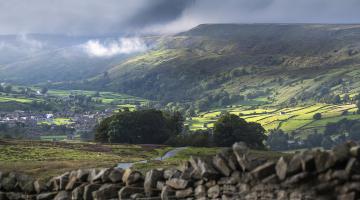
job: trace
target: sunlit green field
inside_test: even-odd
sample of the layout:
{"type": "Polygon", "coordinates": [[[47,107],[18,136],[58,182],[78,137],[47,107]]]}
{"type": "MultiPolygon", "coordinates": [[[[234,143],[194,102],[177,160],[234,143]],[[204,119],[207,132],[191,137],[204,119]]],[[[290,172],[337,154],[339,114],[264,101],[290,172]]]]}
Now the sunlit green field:
{"type": "Polygon", "coordinates": [[[72,122],[70,118],[53,118],[55,119],[46,120],[48,121],[38,122],[38,124],[54,125],[60,126],[63,125],[69,125],[75,123],[73,122],[72,122]]]}
{"type": "Polygon", "coordinates": [[[36,99],[34,99],[22,97],[17,97],[19,98],[12,97],[0,96],[0,102],[12,102],[27,103],[31,103],[31,102],[36,99]]]}
{"type": "Polygon", "coordinates": [[[303,106],[288,108],[277,109],[269,108],[254,109],[244,106],[233,108],[220,109],[202,113],[201,112],[198,116],[187,119],[186,123],[192,131],[193,130],[205,129],[208,127],[212,127],[214,122],[218,119],[221,113],[225,111],[238,115],[247,121],[260,123],[266,130],[277,129],[281,129],[289,133],[295,131],[314,129],[323,130],[327,123],[331,122],[335,122],[345,118],[350,119],[360,119],[360,115],[356,114],[357,108],[355,104],[343,105],[316,104],[308,106],[303,106]],[[312,116],[316,113],[321,113],[323,117],[319,120],[314,120],[312,116]],[[346,115],[344,115],[344,111],[348,111],[346,115]]]}

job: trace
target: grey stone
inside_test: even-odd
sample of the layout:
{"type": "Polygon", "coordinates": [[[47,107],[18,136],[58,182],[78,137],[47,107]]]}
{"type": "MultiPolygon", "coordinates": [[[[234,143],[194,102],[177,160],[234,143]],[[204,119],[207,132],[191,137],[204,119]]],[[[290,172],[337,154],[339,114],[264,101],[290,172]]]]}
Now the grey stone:
{"type": "Polygon", "coordinates": [[[302,170],[304,171],[311,172],[316,170],[316,167],[314,155],[313,155],[310,153],[305,153],[301,158],[302,170]]]}
{"type": "Polygon", "coordinates": [[[177,190],[175,193],[176,198],[179,198],[180,199],[192,196],[193,192],[193,188],[189,187],[189,188],[182,190],[177,190]]]}
{"type": "Polygon", "coordinates": [[[359,174],[360,174],[360,163],[356,160],[358,159],[352,158],[348,161],[348,162],[345,168],[346,173],[350,176],[350,175],[359,174]]]}
{"type": "Polygon", "coordinates": [[[84,183],[74,189],[71,193],[71,198],[74,200],[83,200],[84,193],[85,187],[88,184],[84,183]]]}
{"type": "Polygon", "coordinates": [[[92,183],[92,184],[87,185],[84,187],[84,191],[83,198],[85,200],[93,200],[93,198],[92,193],[97,190],[101,187],[101,184],[92,183]]]}
{"type": "Polygon", "coordinates": [[[275,168],[275,162],[271,161],[268,162],[258,167],[251,171],[251,173],[254,177],[258,179],[262,179],[276,173],[275,168]]]}
{"type": "Polygon", "coordinates": [[[222,188],[223,194],[227,194],[230,195],[234,194],[238,192],[237,187],[233,185],[223,185],[222,188]]]}
{"type": "Polygon", "coordinates": [[[143,177],[141,173],[137,171],[135,171],[131,169],[126,169],[123,175],[122,180],[127,186],[130,186],[142,181],[143,181],[143,177]]]}
{"type": "Polygon", "coordinates": [[[315,165],[318,173],[324,172],[325,171],[334,165],[335,162],[333,157],[329,152],[325,152],[317,151],[315,155],[315,165]]]}
{"type": "Polygon", "coordinates": [[[220,187],[219,185],[215,185],[215,186],[210,187],[207,192],[207,195],[208,197],[213,199],[219,197],[220,195],[220,187]]]}
{"type": "Polygon", "coordinates": [[[289,175],[289,176],[302,172],[302,156],[299,154],[297,154],[292,157],[292,158],[289,162],[287,168],[287,173],[285,173],[289,175]]]}
{"type": "Polygon", "coordinates": [[[350,148],[350,152],[349,152],[351,156],[356,157],[354,158],[360,159],[360,146],[354,146],[350,148]]]}
{"type": "Polygon", "coordinates": [[[175,191],[171,188],[168,186],[167,186],[163,187],[163,188],[160,195],[161,199],[162,200],[169,200],[174,198],[175,196],[175,191]]]}
{"type": "Polygon", "coordinates": [[[337,196],[337,200],[356,200],[357,198],[357,197],[355,192],[351,192],[351,193],[344,194],[337,196]]]}
{"type": "Polygon", "coordinates": [[[310,174],[307,172],[302,172],[298,174],[296,174],[292,176],[287,179],[286,180],[284,183],[284,185],[292,185],[297,184],[307,179],[307,177],[308,179],[310,174]]]}
{"type": "Polygon", "coordinates": [[[69,192],[65,191],[60,191],[54,198],[54,200],[69,200],[71,197],[69,192]]]}
{"type": "Polygon", "coordinates": [[[91,183],[102,183],[102,178],[104,175],[107,170],[108,172],[108,168],[103,168],[99,169],[92,169],[89,174],[88,177],[88,181],[91,183]]]}
{"type": "Polygon", "coordinates": [[[10,192],[6,193],[6,195],[7,199],[12,200],[25,200],[24,196],[22,195],[24,194],[13,192],[10,192]]]}
{"type": "Polygon", "coordinates": [[[245,143],[239,142],[240,143],[236,143],[232,146],[233,152],[242,171],[244,171],[249,170],[250,166],[249,160],[247,159],[248,153],[249,152],[248,148],[245,143]]]}
{"type": "Polygon", "coordinates": [[[92,193],[93,197],[94,200],[106,200],[116,198],[118,197],[118,193],[119,191],[122,187],[122,185],[116,184],[104,184],[96,191],[95,191],[92,193]]]}
{"type": "Polygon", "coordinates": [[[166,186],[165,182],[163,181],[157,181],[156,185],[156,189],[161,191],[164,186],[166,186]]]}
{"type": "Polygon", "coordinates": [[[141,193],[141,194],[144,193],[144,189],[142,188],[136,187],[126,186],[122,188],[121,188],[119,192],[118,191],[118,196],[119,200],[125,200],[129,199],[132,194],[141,193]]]}
{"type": "Polygon", "coordinates": [[[36,180],[36,182],[35,180],[33,184],[34,188],[34,189],[38,194],[47,190],[48,189],[46,185],[46,183],[41,180],[36,180]]]}
{"type": "Polygon", "coordinates": [[[14,173],[9,173],[8,175],[2,178],[1,183],[2,188],[6,191],[14,191],[17,186],[16,174],[14,173]]]}
{"type": "Polygon", "coordinates": [[[65,188],[65,190],[69,190],[68,191],[72,190],[78,186],[81,185],[81,182],[79,182],[76,176],[71,176],[71,177],[68,182],[68,183],[65,188]]]}
{"type": "Polygon", "coordinates": [[[111,182],[116,183],[120,182],[122,181],[122,177],[124,173],[124,170],[122,169],[113,168],[110,172],[108,176],[108,178],[109,178],[111,182]]]}
{"type": "Polygon", "coordinates": [[[102,182],[105,183],[117,183],[122,181],[122,178],[124,171],[123,169],[115,168],[110,168],[105,170],[101,177],[102,182]]]}
{"type": "Polygon", "coordinates": [[[332,179],[336,179],[344,181],[348,180],[350,177],[348,173],[344,170],[337,170],[333,171],[333,172],[331,176],[332,179]]]}
{"type": "Polygon", "coordinates": [[[59,177],[60,183],[60,190],[64,190],[66,189],[66,185],[68,184],[70,176],[70,174],[71,173],[67,172],[63,174],[59,177]]]}
{"type": "Polygon", "coordinates": [[[146,196],[150,197],[159,192],[156,187],[157,186],[157,182],[163,180],[163,173],[165,173],[161,170],[154,169],[149,171],[148,171],[145,176],[144,184],[144,188],[146,196]]]}
{"type": "Polygon", "coordinates": [[[196,198],[201,198],[206,197],[206,189],[204,185],[198,185],[195,189],[194,194],[196,198]]]}
{"type": "Polygon", "coordinates": [[[25,193],[26,194],[32,194],[36,192],[34,186],[34,180],[30,177],[26,175],[17,175],[16,177],[19,188],[20,186],[21,191],[25,193]]]}
{"type": "Polygon", "coordinates": [[[172,179],[166,181],[166,185],[172,187],[170,188],[179,189],[185,189],[188,185],[188,181],[183,179],[176,178],[172,178],[172,179]]]}
{"type": "Polygon", "coordinates": [[[223,149],[220,153],[221,157],[222,157],[226,160],[229,167],[232,171],[233,171],[237,170],[237,161],[232,149],[230,148],[227,148],[223,149]]]}
{"type": "Polygon", "coordinates": [[[277,162],[275,167],[277,176],[278,176],[280,180],[284,180],[286,177],[288,168],[288,164],[287,163],[283,157],[281,157],[277,162]]]}
{"type": "Polygon", "coordinates": [[[181,174],[181,171],[180,171],[176,169],[172,168],[170,169],[166,169],[164,172],[164,179],[179,178],[181,174]]]}
{"type": "Polygon", "coordinates": [[[135,194],[131,194],[130,198],[133,199],[144,199],[145,197],[146,196],[142,193],[133,193],[135,194]]]}
{"type": "Polygon", "coordinates": [[[217,156],[213,157],[213,164],[216,169],[224,175],[226,176],[230,176],[231,172],[231,170],[228,165],[225,159],[224,159],[219,155],[215,155],[217,156]]]}
{"type": "Polygon", "coordinates": [[[76,174],[77,178],[80,182],[84,182],[88,181],[90,172],[92,171],[88,169],[79,169],[76,174]]]}
{"type": "Polygon", "coordinates": [[[219,176],[219,172],[213,167],[211,161],[207,160],[198,159],[198,167],[201,177],[204,178],[210,179],[215,178],[219,176]]]}
{"type": "Polygon", "coordinates": [[[206,182],[205,185],[208,189],[209,188],[216,185],[218,183],[214,180],[210,180],[206,182]]]}
{"type": "Polygon", "coordinates": [[[36,198],[38,200],[50,200],[54,199],[54,198],[57,194],[57,192],[49,192],[45,193],[42,193],[37,195],[36,198]]]}

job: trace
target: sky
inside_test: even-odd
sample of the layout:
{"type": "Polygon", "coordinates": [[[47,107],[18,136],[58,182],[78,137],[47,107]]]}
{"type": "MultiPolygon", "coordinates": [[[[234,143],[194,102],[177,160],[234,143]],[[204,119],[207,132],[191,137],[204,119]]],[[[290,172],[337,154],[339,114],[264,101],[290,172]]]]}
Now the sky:
{"type": "Polygon", "coordinates": [[[39,33],[76,35],[104,35],[120,33],[174,33],[186,30],[203,23],[360,23],[360,0],[0,0],[0,34],[16,34],[39,33]]]}

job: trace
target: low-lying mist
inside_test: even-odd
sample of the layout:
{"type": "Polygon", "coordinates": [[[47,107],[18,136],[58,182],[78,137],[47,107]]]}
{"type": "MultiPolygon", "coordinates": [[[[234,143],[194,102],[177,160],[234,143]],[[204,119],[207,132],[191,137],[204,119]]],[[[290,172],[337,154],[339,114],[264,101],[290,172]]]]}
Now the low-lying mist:
{"type": "Polygon", "coordinates": [[[87,41],[85,44],[81,45],[84,50],[89,56],[94,57],[109,57],[121,54],[128,54],[141,52],[146,51],[148,47],[142,39],[137,37],[123,37],[125,38],[120,38],[116,40],[107,41],[103,42],[99,40],[96,39],[87,41]]]}

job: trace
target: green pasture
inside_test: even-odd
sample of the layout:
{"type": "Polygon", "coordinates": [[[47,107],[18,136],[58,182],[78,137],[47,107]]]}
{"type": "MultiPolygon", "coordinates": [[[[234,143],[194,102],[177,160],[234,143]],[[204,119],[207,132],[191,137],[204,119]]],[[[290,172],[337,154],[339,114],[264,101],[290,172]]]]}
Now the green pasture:
{"type": "Polygon", "coordinates": [[[205,129],[213,126],[213,123],[220,117],[221,111],[226,111],[239,116],[247,121],[260,123],[266,130],[277,129],[279,128],[289,133],[295,131],[310,130],[316,129],[319,131],[323,131],[326,124],[330,122],[335,122],[345,118],[352,119],[360,119],[360,115],[354,113],[358,110],[355,104],[344,105],[317,104],[312,105],[278,109],[274,108],[260,108],[252,109],[246,106],[236,107],[229,107],[225,109],[221,109],[200,113],[198,116],[187,119],[186,124],[189,126],[190,130],[194,130],[205,129]],[[323,117],[319,120],[314,120],[313,117],[315,113],[321,113],[323,117]],[[347,111],[346,115],[344,115],[344,111],[347,111]]]}

